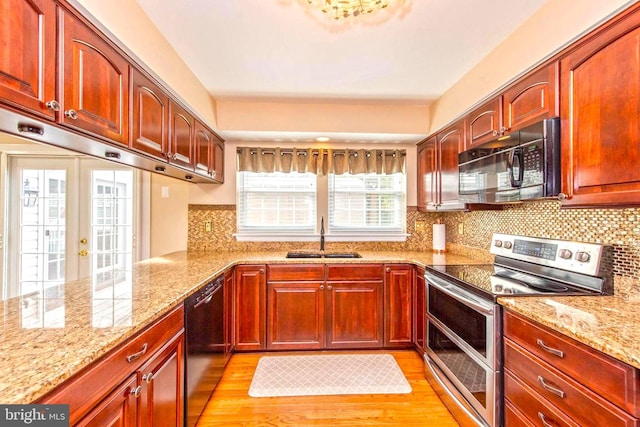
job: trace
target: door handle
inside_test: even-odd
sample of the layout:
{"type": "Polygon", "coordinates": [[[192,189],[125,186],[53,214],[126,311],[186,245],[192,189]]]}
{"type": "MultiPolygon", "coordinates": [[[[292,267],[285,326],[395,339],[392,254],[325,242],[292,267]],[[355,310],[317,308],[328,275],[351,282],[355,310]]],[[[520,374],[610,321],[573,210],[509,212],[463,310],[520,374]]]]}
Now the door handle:
{"type": "Polygon", "coordinates": [[[84,249],[83,249],[78,252],[78,255],[84,257],[88,255],[88,251],[84,249]]]}
{"type": "Polygon", "coordinates": [[[81,244],[87,244],[88,241],[87,238],[81,238],[80,241],[81,244]]]}

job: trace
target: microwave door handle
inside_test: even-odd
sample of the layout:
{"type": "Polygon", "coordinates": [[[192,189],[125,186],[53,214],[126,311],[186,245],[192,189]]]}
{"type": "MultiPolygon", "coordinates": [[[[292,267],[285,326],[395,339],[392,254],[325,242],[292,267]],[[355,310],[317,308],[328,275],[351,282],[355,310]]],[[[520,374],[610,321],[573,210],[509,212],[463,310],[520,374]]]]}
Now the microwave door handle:
{"type": "Polygon", "coordinates": [[[524,175],[524,169],[523,167],[524,159],[522,150],[520,148],[516,148],[512,150],[508,166],[510,183],[513,188],[521,188],[524,175]],[[518,171],[518,177],[517,180],[514,176],[514,167],[517,167],[518,171]]]}

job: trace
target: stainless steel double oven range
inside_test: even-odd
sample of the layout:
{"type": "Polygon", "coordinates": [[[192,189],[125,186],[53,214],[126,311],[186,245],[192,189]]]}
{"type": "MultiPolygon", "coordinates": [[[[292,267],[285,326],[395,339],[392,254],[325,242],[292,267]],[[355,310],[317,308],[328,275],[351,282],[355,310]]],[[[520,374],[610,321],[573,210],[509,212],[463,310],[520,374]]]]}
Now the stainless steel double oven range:
{"type": "Polygon", "coordinates": [[[502,425],[502,309],[496,302],[499,296],[554,295],[592,295],[612,293],[608,270],[609,248],[602,245],[501,234],[494,234],[490,252],[496,256],[494,264],[482,265],[435,266],[427,269],[425,275],[427,302],[425,364],[428,378],[437,390],[447,394],[455,412],[461,414],[473,424],[493,427],[502,425]]]}

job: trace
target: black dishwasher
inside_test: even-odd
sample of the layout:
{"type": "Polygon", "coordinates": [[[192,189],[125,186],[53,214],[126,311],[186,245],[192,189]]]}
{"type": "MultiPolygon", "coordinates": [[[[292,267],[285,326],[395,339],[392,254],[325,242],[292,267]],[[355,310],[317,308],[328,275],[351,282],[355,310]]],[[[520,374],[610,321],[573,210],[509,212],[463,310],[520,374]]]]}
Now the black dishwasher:
{"type": "Polygon", "coordinates": [[[224,306],[224,277],[222,274],[185,300],[185,318],[186,340],[185,363],[185,426],[190,427],[195,425],[218,382],[223,372],[225,365],[224,306]]]}

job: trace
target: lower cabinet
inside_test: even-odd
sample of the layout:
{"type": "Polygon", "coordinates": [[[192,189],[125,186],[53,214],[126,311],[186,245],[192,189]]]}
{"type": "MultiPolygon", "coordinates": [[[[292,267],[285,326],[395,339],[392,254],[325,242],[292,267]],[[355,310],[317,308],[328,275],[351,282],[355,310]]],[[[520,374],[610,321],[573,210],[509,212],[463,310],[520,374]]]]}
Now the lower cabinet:
{"type": "Polygon", "coordinates": [[[413,307],[414,293],[414,266],[406,264],[393,264],[389,265],[385,265],[384,288],[384,296],[385,300],[384,309],[385,322],[384,347],[407,348],[412,347],[414,343],[413,307]]]}
{"type": "Polygon", "coordinates": [[[89,426],[117,425],[122,426],[182,426],[184,414],[183,406],[184,390],[183,348],[184,344],[184,311],[181,305],[140,333],[131,338],[41,399],[38,403],[49,404],[70,404],[70,425],[89,426]]]}
{"type": "Polygon", "coordinates": [[[266,316],[266,265],[239,265],[235,269],[234,324],[234,348],[238,351],[257,351],[266,349],[266,336],[265,332],[266,316]]]}
{"type": "Polygon", "coordinates": [[[379,348],[383,346],[383,266],[379,264],[311,264],[305,265],[295,264],[269,265],[267,283],[267,349],[275,350],[316,349],[379,348]]]}
{"type": "Polygon", "coordinates": [[[640,371],[622,362],[612,358],[537,323],[506,310],[504,321],[504,369],[505,425],[580,426],[636,427],[640,425],[640,371]]]}

